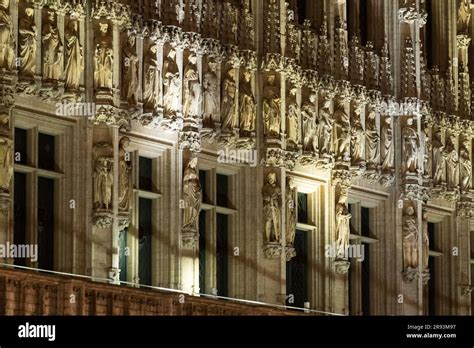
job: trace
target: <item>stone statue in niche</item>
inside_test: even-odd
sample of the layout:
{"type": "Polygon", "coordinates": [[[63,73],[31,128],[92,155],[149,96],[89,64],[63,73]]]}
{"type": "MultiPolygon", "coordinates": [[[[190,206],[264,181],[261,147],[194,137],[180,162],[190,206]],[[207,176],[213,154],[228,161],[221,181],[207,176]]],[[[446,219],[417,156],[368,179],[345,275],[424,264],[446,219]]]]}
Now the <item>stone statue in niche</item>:
{"type": "Polygon", "coordinates": [[[460,147],[460,154],[459,158],[460,168],[460,188],[463,193],[467,193],[471,190],[472,170],[472,162],[470,156],[470,139],[465,138],[462,143],[460,147]]]}
{"type": "Polygon", "coordinates": [[[449,139],[446,146],[446,154],[447,180],[447,184],[448,188],[456,188],[458,185],[458,171],[459,159],[458,152],[456,146],[456,137],[451,134],[448,139],[449,139]]]}
{"type": "Polygon", "coordinates": [[[337,160],[346,162],[351,160],[350,153],[351,136],[350,129],[350,119],[348,114],[345,110],[344,104],[340,100],[337,104],[335,114],[334,112],[335,127],[334,131],[335,135],[334,139],[336,152],[335,150],[337,160]]]}
{"type": "Polygon", "coordinates": [[[423,229],[422,242],[422,262],[423,270],[428,270],[429,268],[429,256],[430,242],[429,238],[428,227],[427,213],[424,209],[422,215],[423,220],[423,224],[422,225],[423,229]]]}
{"type": "Polygon", "coordinates": [[[297,147],[299,142],[299,132],[298,109],[299,109],[295,99],[296,95],[296,89],[292,89],[290,92],[290,99],[293,100],[289,103],[288,108],[286,120],[286,125],[287,139],[288,143],[292,145],[293,147],[297,147]]]}
{"type": "Polygon", "coordinates": [[[136,36],[132,34],[129,34],[126,45],[123,49],[123,97],[127,100],[129,104],[136,104],[138,100],[139,80],[139,61],[137,52],[136,47],[136,36]]]}
{"type": "Polygon", "coordinates": [[[4,68],[5,69],[10,70],[13,68],[15,55],[14,52],[14,39],[12,19],[9,10],[10,4],[10,0],[1,0],[0,3],[0,69],[4,68]]]}
{"type": "Polygon", "coordinates": [[[198,231],[198,222],[202,201],[202,191],[197,171],[198,159],[197,157],[193,157],[189,162],[184,172],[183,181],[183,199],[185,204],[183,216],[183,231],[197,233],[198,231]]]}
{"type": "Polygon", "coordinates": [[[99,23],[99,36],[95,38],[94,67],[94,85],[96,89],[107,88],[111,90],[112,86],[113,74],[112,76],[113,68],[113,64],[114,60],[113,51],[109,33],[109,23],[99,23]]]}
{"type": "Polygon", "coordinates": [[[404,267],[405,269],[418,267],[418,228],[417,219],[414,208],[410,205],[405,211],[403,218],[403,253],[404,267]]]}
{"type": "Polygon", "coordinates": [[[127,149],[130,143],[130,139],[127,137],[121,137],[119,144],[119,203],[118,201],[119,210],[124,211],[129,211],[130,203],[130,196],[131,182],[130,178],[131,172],[131,166],[129,156],[127,149]]]}
{"type": "Polygon", "coordinates": [[[95,145],[93,150],[94,170],[93,174],[94,192],[94,209],[104,209],[109,210],[112,208],[113,168],[113,153],[112,146],[107,143],[100,143],[95,145]]]}
{"type": "Polygon", "coordinates": [[[56,21],[56,16],[54,10],[47,10],[47,21],[43,24],[42,37],[43,78],[47,80],[58,80],[62,75],[64,51],[56,21]]]}
{"type": "Polygon", "coordinates": [[[78,25],[78,21],[73,20],[69,22],[68,27],[65,32],[66,56],[65,79],[65,83],[68,88],[76,90],[79,88],[81,76],[84,68],[84,57],[83,48],[80,43],[79,38],[78,25]]]}
{"type": "Polygon", "coordinates": [[[143,99],[144,107],[145,111],[155,110],[159,102],[159,95],[160,91],[159,76],[158,58],[157,53],[158,47],[156,44],[152,44],[148,50],[145,56],[144,61],[144,88],[143,99]]]}
{"type": "Polygon", "coordinates": [[[10,193],[10,188],[11,182],[13,175],[13,141],[6,137],[0,135],[0,193],[10,193]]]}
{"type": "Polygon", "coordinates": [[[222,86],[222,93],[221,114],[222,130],[232,131],[233,129],[238,127],[239,120],[236,108],[236,94],[237,90],[236,81],[236,71],[233,67],[227,71],[227,72],[224,78],[222,86]]]}
{"type": "Polygon", "coordinates": [[[317,128],[317,135],[320,153],[321,155],[326,156],[330,155],[331,151],[331,145],[333,140],[334,120],[331,113],[330,107],[331,103],[331,99],[325,99],[323,106],[320,110],[319,115],[319,120],[317,128]]]}
{"type": "Polygon", "coordinates": [[[413,118],[408,118],[407,122],[402,131],[403,147],[403,166],[405,174],[417,174],[419,169],[419,161],[420,143],[420,139],[416,130],[413,126],[413,118]]]}
{"type": "Polygon", "coordinates": [[[164,92],[163,101],[166,115],[175,114],[181,110],[181,82],[180,73],[178,67],[176,63],[176,51],[173,49],[171,49],[166,57],[165,57],[163,65],[163,80],[164,92]]]}
{"type": "Polygon", "coordinates": [[[244,132],[251,133],[255,131],[256,113],[256,101],[252,89],[251,80],[252,82],[252,72],[248,70],[244,70],[243,77],[240,82],[240,90],[239,94],[240,102],[239,109],[240,107],[240,129],[244,132]]]}
{"type": "Polygon", "coordinates": [[[293,177],[287,177],[286,198],[286,246],[293,246],[294,244],[296,230],[297,220],[297,204],[296,200],[297,194],[297,189],[293,177]]]}
{"type": "Polygon", "coordinates": [[[265,225],[265,231],[266,243],[280,243],[281,233],[281,188],[278,186],[276,173],[272,172],[267,175],[267,179],[262,191],[263,199],[263,210],[265,225]]]}
{"type": "Polygon", "coordinates": [[[360,114],[356,112],[356,116],[352,125],[351,130],[351,160],[352,164],[357,165],[364,160],[365,132],[361,123],[360,114]]]}
{"type": "Polygon", "coordinates": [[[303,152],[318,152],[319,147],[316,134],[316,128],[317,110],[315,104],[317,100],[317,95],[313,93],[309,97],[309,102],[304,103],[301,113],[302,113],[303,133],[303,152]]]}
{"type": "Polygon", "coordinates": [[[349,246],[350,228],[350,220],[352,216],[349,212],[345,199],[340,199],[335,208],[336,243],[337,257],[339,259],[345,259],[345,252],[349,246]]]}
{"type": "Polygon", "coordinates": [[[185,68],[184,75],[184,114],[186,117],[197,118],[200,114],[200,107],[202,99],[202,91],[199,74],[197,67],[197,57],[195,54],[191,54],[188,58],[188,63],[185,68]]]}
{"type": "Polygon", "coordinates": [[[446,160],[445,147],[442,138],[441,130],[437,129],[434,134],[432,143],[433,157],[433,169],[434,167],[433,182],[434,186],[439,185],[445,181],[446,173],[446,160]]]}
{"type": "Polygon", "coordinates": [[[458,0],[457,26],[457,33],[460,34],[468,34],[471,15],[471,7],[470,9],[471,1],[469,0],[458,0]]]}
{"type": "Polygon", "coordinates": [[[382,131],[381,135],[383,147],[382,162],[382,172],[389,172],[394,166],[394,155],[393,138],[393,134],[392,121],[390,117],[386,117],[382,126],[382,131]]]}
{"type": "Polygon", "coordinates": [[[367,117],[366,124],[366,132],[365,130],[366,140],[365,142],[366,146],[366,156],[367,166],[370,170],[376,168],[379,163],[380,157],[380,138],[377,127],[376,122],[376,114],[374,111],[370,111],[367,117]]]}
{"type": "Polygon", "coordinates": [[[428,178],[432,178],[432,157],[433,159],[432,152],[433,152],[431,140],[429,136],[426,128],[424,129],[423,130],[423,135],[425,147],[424,158],[424,176],[428,178]]]}
{"type": "Polygon", "coordinates": [[[264,89],[263,94],[263,114],[265,126],[265,135],[268,137],[277,137],[280,135],[281,127],[281,105],[280,92],[279,88],[275,86],[275,76],[272,72],[267,77],[267,84],[264,89]]]}
{"type": "Polygon", "coordinates": [[[218,84],[217,69],[217,63],[213,60],[208,60],[208,68],[206,72],[203,77],[204,110],[203,121],[203,126],[206,128],[213,128],[214,122],[218,117],[219,113],[219,100],[218,96],[219,90],[218,84]]]}
{"type": "Polygon", "coordinates": [[[25,9],[25,15],[20,18],[19,25],[19,43],[20,73],[25,76],[34,77],[35,73],[36,63],[36,51],[37,29],[35,25],[34,16],[34,9],[30,7],[25,9]]]}

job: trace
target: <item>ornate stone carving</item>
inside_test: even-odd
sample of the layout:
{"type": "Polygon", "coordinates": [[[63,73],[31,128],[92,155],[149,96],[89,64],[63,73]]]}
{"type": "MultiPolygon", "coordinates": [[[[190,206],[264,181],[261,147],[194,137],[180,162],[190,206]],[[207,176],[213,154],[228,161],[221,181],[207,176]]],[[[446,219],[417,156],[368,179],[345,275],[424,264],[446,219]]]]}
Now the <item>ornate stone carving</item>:
{"type": "Polygon", "coordinates": [[[362,126],[360,116],[360,110],[356,111],[354,119],[350,129],[351,137],[351,161],[352,165],[361,168],[365,167],[365,157],[364,153],[365,143],[365,132],[362,126]]]}
{"type": "Polygon", "coordinates": [[[472,162],[470,153],[471,145],[471,140],[467,137],[465,137],[462,142],[460,149],[459,161],[460,167],[460,185],[461,193],[465,194],[469,193],[471,188],[472,174],[472,162]]]}
{"type": "Polygon", "coordinates": [[[330,157],[332,152],[331,145],[333,141],[333,136],[334,120],[331,113],[331,100],[328,98],[324,100],[323,105],[319,112],[318,124],[317,129],[317,134],[319,149],[321,156],[326,157],[330,157]]]}
{"type": "Polygon", "coordinates": [[[405,270],[414,269],[418,268],[418,225],[414,207],[410,205],[405,210],[403,218],[403,262],[405,270]]]}
{"type": "Polygon", "coordinates": [[[80,43],[79,39],[78,24],[78,20],[71,20],[65,32],[66,61],[65,72],[65,80],[66,88],[76,90],[78,89],[80,84],[81,78],[84,68],[84,55],[83,48],[80,43]]]}
{"type": "Polygon", "coordinates": [[[365,130],[366,138],[366,160],[368,169],[377,169],[380,159],[380,138],[377,127],[376,122],[376,115],[375,111],[370,111],[367,117],[366,124],[366,132],[365,130]]]}
{"type": "Polygon", "coordinates": [[[158,57],[157,53],[158,47],[156,44],[152,44],[148,50],[144,58],[144,74],[143,105],[145,113],[155,113],[156,110],[159,104],[159,98],[161,91],[160,81],[159,78],[160,74],[158,61],[158,57]]]}
{"type": "Polygon", "coordinates": [[[446,164],[447,174],[446,178],[448,190],[457,189],[458,187],[458,173],[459,157],[456,144],[457,142],[456,136],[450,133],[446,146],[446,164]]]}
{"type": "Polygon", "coordinates": [[[402,146],[403,150],[403,172],[406,174],[417,174],[420,167],[419,163],[420,143],[420,139],[418,134],[413,124],[413,118],[408,118],[406,124],[402,130],[402,138],[403,142],[402,146]]]}
{"type": "Polygon", "coordinates": [[[114,62],[114,58],[110,33],[109,32],[109,24],[105,22],[99,22],[99,35],[95,37],[94,67],[94,85],[96,89],[101,89],[105,88],[110,89],[112,88],[112,78],[113,80],[112,71],[114,62]]]}
{"type": "Polygon", "coordinates": [[[180,73],[178,67],[176,63],[176,51],[171,48],[164,60],[163,67],[163,100],[165,116],[167,118],[172,118],[176,117],[181,110],[181,80],[180,73]]]}
{"type": "Polygon", "coordinates": [[[294,245],[295,236],[297,220],[297,213],[296,215],[297,204],[296,200],[297,195],[297,191],[296,186],[292,177],[287,177],[286,196],[286,246],[288,247],[294,245]]]}
{"type": "Polygon", "coordinates": [[[224,131],[233,132],[236,127],[237,129],[239,122],[239,117],[237,111],[236,97],[237,89],[236,79],[237,71],[235,68],[230,68],[225,74],[222,84],[222,91],[221,114],[222,130],[224,131]]]}
{"type": "Polygon", "coordinates": [[[340,197],[338,203],[336,203],[335,212],[336,239],[336,250],[338,251],[337,256],[337,260],[343,260],[347,259],[343,255],[346,250],[348,250],[349,242],[350,228],[350,224],[351,214],[349,213],[345,198],[340,197]]]}
{"type": "Polygon", "coordinates": [[[35,25],[34,10],[32,7],[27,7],[19,22],[19,52],[20,64],[19,69],[21,74],[26,77],[34,77],[35,74],[36,62],[37,34],[37,29],[35,25]]]}
{"type": "Polygon", "coordinates": [[[309,100],[304,104],[301,111],[302,117],[303,141],[303,153],[315,154],[319,153],[319,148],[316,122],[317,124],[317,110],[316,106],[317,96],[314,92],[309,96],[309,100]]]}
{"type": "Polygon", "coordinates": [[[281,129],[281,116],[280,93],[279,88],[275,86],[275,77],[276,77],[274,73],[269,73],[267,76],[267,84],[264,89],[263,96],[263,115],[265,127],[265,133],[266,137],[279,137],[281,129]]]}
{"type": "Polygon", "coordinates": [[[286,125],[287,145],[290,145],[294,149],[296,149],[299,143],[299,107],[296,101],[296,88],[292,88],[290,92],[288,108],[287,107],[286,125]]]}
{"type": "Polygon", "coordinates": [[[123,97],[130,105],[134,105],[138,102],[139,80],[139,63],[138,56],[136,48],[136,37],[134,33],[129,33],[125,46],[122,53],[123,57],[123,81],[122,85],[123,97]]]}
{"type": "Polygon", "coordinates": [[[252,80],[252,72],[249,70],[245,70],[243,73],[243,77],[240,81],[239,88],[240,88],[239,95],[240,101],[239,105],[240,113],[240,129],[243,134],[248,135],[255,132],[256,114],[256,101],[253,93],[251,84],[252,80]]]}
{"type": "Polygon", "coordinates": [[[197,124],[199,116],[201,112],[200,109],[202,98],[202,89],[200,81],[199,73],[197,67],[197,56],[193,53],[189,55],[187,64],[184,71],[184,98],[183,102],[184,108],[183,113],[186,119],[192,119],[197,124]]]}
{"type": "Polygon", "coordinates": [[[343,102],[339,100],[336,105],[336,109],[334,115],[335,124],[335,128],[334,132],[335,136],[334,142],[336,151],[335,152],[337,161],[345,162],[350,161],[351,157],[350,153],[351,137],[351,130],[350,119],[348,114],[345,110],[345,106],[343,102]]]}
{"type": "Polygon", "coordinates": [[[182,236],[183,246],[189,246],[190,237],[197,238],[199,229],[198,224],[199,214],[201,209],[202,197],[202,191],[197,170],[198,158],[193,156],[190,160],[185,169],[183,179],[183,199],[184,203],[182,236]]]}
{"type": "Polygon", "coordinates": [[[47,21],[43,24],[42,35],[42,52],[43,74],[43,78],[47,80],[59,80],[62,75],[63,69],[64,49],[56,22],[56,16],[54,10],[49,9],[47,12],[47,21]]]}
{"type": "Polygon", "coordinates": [[[469,0],[458,0],[457,3],[457,33],[460,34],[465,34],[469,32],[469,27],[471,15],[471,1],[469,0]]]}
{"type": "Polygon", "coordinates": [[[94,190],[94,208],[97,210],[110,210],[112,207],[112,197],[113,175],[113,150],[111,145],[107,143],[99,143],[94,146],[93,151],[94,170],[93,174],[94,190]]]}
{"type": "Polygon", "coordinates": [[[277,245],[281,247],[281,190],[278,184],[276,173],[270,172],[267,176],[265,184],[262,191],[263,199],[263,212],[265,239],[265,245],[277,245]]]}
{"type": "Polygon", "coordinates": [[[440,185],[444,183],[446,178],[446,158],[444,142],[442,136],[441,129],[438,128],[435,132],[433,138],[432,146],[433,152],[433,166],[434,170],[433,177],[433,184],[435,187],[440,185]]]}
{"type": "Polygon", "coordinates": [[[14,42],[13,24],[9,9],[10,5],[10,0],[4,0],[0,2],[0,69],[12,70],[13,68],[15,55],[14,48],[15,47],[14,42]]]}
{"type": "Polygon", "coordinates": [[[10,188],[13,175],[13,141],[7,137],[0,134],[0,194],[4,195],[6,194],[10,195],[10,188]]]}
{"type": "Polygon", "coordinates": [[[121,137],[119,144],[119,197],[118,206],[120,211],[128,212],[130,208],[131,177],[131,165],[128,152],[127,151],[130,141],[129,137],[121,137]]]}
{"type": "Polygon", "coordinates": [[[210,59],[207,65],[208,66],[207,70],[204,74],[203,81],[203,95],[204,103],[203,126],[205,128],[210,129],[214,128],[215,123],[220,123],[219,116],[219,100],[218,96],[219,90],[219,83],[217,75],[217,64],[214,60],[210,59]]]}

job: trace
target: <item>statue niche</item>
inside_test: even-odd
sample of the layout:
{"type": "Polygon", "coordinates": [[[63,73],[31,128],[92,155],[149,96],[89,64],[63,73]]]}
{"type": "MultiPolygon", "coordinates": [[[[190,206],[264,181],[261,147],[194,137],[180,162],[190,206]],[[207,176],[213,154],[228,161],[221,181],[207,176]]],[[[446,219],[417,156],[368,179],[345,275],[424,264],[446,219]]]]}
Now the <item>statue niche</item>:
{"type": "Polygon", "coordinates": [[[239,122],[239,118],[236,107],[236,95],[237,89],[236,80],[237,70],[231,67],[227,72],[222,83],[222,92],[221,113],[222,131],[233,132],[234,129],[238,127],[239,122]]]}
{"type": "Polygon", "coordinates": [[[78,90],[80,85],[81,75],[84,69],[84,55],[83,48],[80,43],[79,39],[78,24],[78,20],[71,20],[65,32],[66,57],[65,78],[65,84],[68,89],[78,90]]]}
{"type": "Polygon", "coordinates": [[[94,209],[99,210],[112,210],[113,167],[113,150],[111,145],[107,143],[99,143],[94,146],[92,154],[94,163],[93,165],[94,201],[94,209]]]}
{"type": "Polygon", "coordinates": [[[306,153],[317,153],[319,147],[318,142],[318,138],[316,132],[317,109],[316,108],[317,95],[313,93],[309,96],[309,101],[304,104],[301,111],[302,115],[303,129],[303,151],[306,153]]]}
{"type": "Polygon", "coordinates": [[[130,105],[134,105],[138,103],[139,81],[139,63],[138,56],[136,48],[136,37],[134,34],[130,34],[127,39],[127,43],[123,49],[123,82],[122,84],[123,96],[127,101],[130,105]]]}
{"type": "Polygon", "coordinates": [[[10,194],[10,187],[13,175],[13,141],[7,137],[0,135],[0,194],[10,194]]]}
{"type": "Polygon", "coordinates": [[[163,100],[164,108],[166,117],[170,118],[175,117],[177,113],[181,111],[181,81],[180,72],[177,65],[176,60],[176,52],[174,49],[170,49],[167,55],[164,60],[163,65],[163,93],[164,91],[163,100]]]}
{"type": "Polygon", "coordinates": [[[184,202],[183,225],[183,232],[189,234],[198,234],[198,221],[201,208],[202,198],[202,191],[197,171],[198,157],[193,157],[189,162],[184,172],[183,181],[183,198],[184,202]]]}
{"type": "Polygon", "coordinates": [[[219,87],[217,73],[217,63],[213,60],[209,60],[207,64],[207,70],[204,74],[203,81],[203,94],[204,104],[203,127],[210,129],[214,128],[215,122],[219,123],[219,87]]]}
{"type": "Polygon", "coordinates": [[[263,199],[263,215],[265,227],[265,244],[280,244],[281,232],[281,190],[277,182],[276,173],[272,172],[267,175],[267,179],[262,191],[263,199]]]}
{"type": "Polygon", "coordinates": [[[185,68],[184,73],[184,116],[187,118],[192,118],[196,123],[200,114],[200,107],[202,99],[202,89],[198,70],[197,65],[197,56],[194,54],[190,54],[188,58],[188,62],[185,68]]]}
{"type": "Polygon", "coordinates": [[[14,40],[13,25],[11,16],[9,10],[10,4],[10,0],[2,0],[0,3],[0,69],[12,70],[14,66],[14,60],[15,56],[14,49],[14,40]]]}
{"type": "Polygon", "coordinates": [[[462,193],[469,193],[471,188],[472,172],[472,163],[470,155],[470,139],[465,138],[462,143],[460,147],[460,154],[459,158],[460,168],[460,187],[462,193]]]}
{"type": "Polygon", "coordinates": [[[34,9],[28,6],[25,10],[24,15],[20,18],[19,25],[19,52],[20,64],[19,68],[20,72],[23,76],[33,78],[35,74],[36,62],[36,51],[37,29],[35,25],[34,16],[34,9]]]}
{"type": "Polygon", "coordinates": [[[94,66],[94,85],[96,89],[112,89],[113,73],[113,68],[114,58],[111,37],[109,30],[109,24],[102,21],[99,25],[99,35],[95,39],[94,66]]]}
{"type": "Polygon", "coordinates": [[[61,40],[56,22],[56,16],[54,10],[47,10],[47,19],[43,25],[42,36],[42,42],[43,76],[44,80],[59,80],[62,75],[64,54],[64,49],[61,40]]]}
{"type": "Polygon", "coordinates": [[[152,44],[148,50],[145,56],[144,61],[144,91],[143,96],[144,110],[147,112],[153,112],[157,107],[159,103],[160,88],[159,77],[160,72],[159,69],[157,52],[159,47],[155,44],[152,44]]]}
{"type": "Polygon", "coordinates": [[[402,143],[403,153],[403,169],[406,174],[417,174],[420,168],[419,162],[420,144],[420,139],[418,134],[416,130],[413,126],[413,118],[408,118],[406,125],[403,128],[402,133],[403,145],[402,143]]]}
{"type": "Polygon", "coordinates": [[[121,137],[119,144],[119,199],[118,204],[119,210],[124,212],[128,212],[130,208],[130,202],[131,180],[130,181],[131,171],[132,167],[128,158],[129,155],[127,149],[130,143],[130,139],[127,137],[121,137]]]}
{"type": "Polygon", "coordinates": [[[245,70],[239,84],[240,88],[239,94],[240,100],[240,128],[241,132],[245,135],[249,135],[255,131],[256,113],[256,101],[252,89],[251,80],[252,82],[252,72],[248,70],[245,70]]]}
{"type": "Polygon", "coordinates": [[[279,86],[278,88],[275,84],[275,74],[269,73],[267,77],[267,84],[264,89],[263,94],[263,114],[265,126],[265,133],[266,137],[274,138],[278,138],[280,136],[281,126],[281,107],[280,102],[281,102],[279,86]]]}

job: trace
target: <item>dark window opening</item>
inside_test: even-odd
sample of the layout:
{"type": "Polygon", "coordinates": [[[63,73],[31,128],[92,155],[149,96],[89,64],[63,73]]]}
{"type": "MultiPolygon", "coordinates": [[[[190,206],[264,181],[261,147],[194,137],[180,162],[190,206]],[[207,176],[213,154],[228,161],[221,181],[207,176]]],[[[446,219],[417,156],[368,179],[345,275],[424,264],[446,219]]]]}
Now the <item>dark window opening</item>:
{"type": "Polygon", "coordinates": [[[153,191],[152,167],[152,163],[153,163],[152,159],[140,156],[139,159],[139,189],[145,191],[149,191],[149,192],[153,191]]]}
{"type": "Polygon", "coordinates": [[[227,175],[217,174],[217,206],[223,207],[227,207],[229,206],[228,193],[228,179],[227,175]]]}
{"type": "Polygon", "coordinates": [[[425,0],[425,7],[427,15],[427,23],[425,26],[425,35],[424,46],[423,50],[426,58],[427,68],[431,70],[433,67],[434,62],[433,61],[433,46],[432,42],[434,27],[433,29],[434,24],[431,0],[425,0]]]}
{"type": "Polygon", "coordinates": [[[207,171],[201,170],[199,172],[199,179],[202,191],[203,199],[203,203],[211,204],[211,199],[210,201],[209,194],[207,184],[207,171]]]}
{"type": "Polygon", "coordinates": [[[362,297],[361,302],[362,308],[362,315],[370,315],[371,308],[370,303],[371,294],[370,289],[371,280],[370,273],[370,244],[366,243],[363,243],[364,249],[364,260],[361,265],[361,293],[362,297]]]}
{"type": "Polygon", "coordinates": [[[371,237],[370,224],[370,210],[369,208],[361,207],[361,235],[367,237],[371,237]]]}
{"type": "Polygon", "coordinates": [[[218,214],[216,218],[217,226],[216,256],[217,259],[216,262],[217,269],[216,270],[217,295],[226,297],[228,294],[228,215],[218,214]]]}
{"type": "Polygon", "coordinates": [[[436,297],[436,261],[434,257],[429,257],[430,278],[428,282],[428,315],[432,316],[437,314],[436,297]]]}
{"type": "Polygon", "coordinates": [[[428,222],[428,235],[430,247],[430,250],[436,251],[437,250],[436,239],[436,224],[434,223],[428,222]]]}
{"type": "Polygon", "coordinates": [[[359,27],[360,41],[361,45],[365,46],[367,42],[368,38],[368,4],[366,0],[359,0],[359,27]]]}
{"type": "Polygon", "coordinates": [[[27,130],[19,128],[15,128],[15,138],[14,142],[15,150],[15,154],[14,159],[16,163],[25,165],[28,163],[27,152],[27,130]]]}
{"type": "Polygon", "coordinates": [[[202,210],[199,217],[199,281],[200,293],[206,293],[206,211],[202,210]]]}
{"type": "Polygon", "coordinates": [[[297,205],[298,220],[296,220],[300,223],[304,223],[307,224],[308,222],[308,196],[307,194],[298,192],[298,207],[297,205]]]}
{"type": "Polygon", "coordinates": [[[151,249],[152,227],[152,201],[148,199],[140,198],[139,201],[139,274],[140,284],[145,285],[151,285],[151,249]]]}
{"type": "Polygon", "coordinates": [[[296,19],[298,23],[298,24],[303,25],[306,18],[306,0],[297,0],[297,7],[296,12],[295,14],[297,18],[296,19]]]}
{"type": "Polygon", "coordinates": [[[47,134],[39,133],[38,146],[38,167],[42,169],[53,171],[55,170],[55,137],[47,134]]]}
{"type": "MultiPolygon", "coordinates": [[[[14,243],[17,245],[26,244],[26,228],[27,224],[26,201],[26,174],[22,173],[15,172],[14,177],[14,243]]],[[[14,258],[14,265],[26,266],[26,258],[14,258]]]]}
{"type": "Polygon", "coordinates": [[[54,270],[54,188],[55,184],[53,179],[38,177],[38,208],[37,212],[38,224],[38,268],[49,270],[54,270]]]}
{"type": "Polygon", "coordinates": [[[120,281],[125,282],[127,281],[127,258],[129,254],[128,249],[127,243],[128,235],[128,228],[125,228],[119,232],[119,261],[120,277],[120,281]]]}
{"type": "Polygon", "coordinates": [[[304,308],[305,302],[308,302],[308,247],[307,232],[305,231],[297,230],[296,232],[294,245],[296,250],[296,256],[286,263],[286,275],[287,297],[286,302],[288,306],[295,307],[304,308]]]}

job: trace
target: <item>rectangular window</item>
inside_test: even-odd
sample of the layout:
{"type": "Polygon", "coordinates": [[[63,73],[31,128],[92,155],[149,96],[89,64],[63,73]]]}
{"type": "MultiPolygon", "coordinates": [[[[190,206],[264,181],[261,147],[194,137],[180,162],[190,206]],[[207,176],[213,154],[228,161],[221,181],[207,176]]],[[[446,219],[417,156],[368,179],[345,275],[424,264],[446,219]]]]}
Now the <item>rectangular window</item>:
{"type": "Polygon", "coordinates": [[[53,171],[55,170],[55,137],[44,133],[39,133],[38,138],[38,167],[42,169],[53,171]]]}
{"type": "Polygon", "coordinates": [[[370,237],[371,236],[370,227],[370,209],[365,207],[361,207],[361,235],[366,237],[370,237]]]}
{"type": "Polygon", "coordinates": [[[199,217],[199,281],[200,293],[206,293],[206,211],[202,210],[199,217]]]}
{"type": "Polygon", "coordinates": [[[128,228],[125,228],[119,232],[119,259],[120,277],[120,281],[125,282],[127,281],[127,256],[129,255],[127,243],[128,232],[128,228]]]}
{"type": "Polygon", "coordinates": [[[217,234],[216,247],[216,275],[218,295],[224,297],[228,296],[228,216],[221,214],[217,214],[216,229],[217,234]]]}
{"type": "Polygon", "coordinates": [[[304,303],[308,301],[308,248],[307,231],[296,230],[294,246],[296,250],[296,256],[286,263],[287,306],[304,308],[304,303]]]}
{"type": "Polygon", "coordinates": [[[54,266],[54,188],[55,184],[53,179],[38,177],[38,208],[37,212],[38,226],[38,266],[42,269],[53,270],[54,266]]]}
{"type": "Polygon", "coordinates": [[[153,163],[152,159],[140,156],[139,159],[139,189],[145,191],[149,191],[149,192],[153,191],[152,167],[152,163],[153,163]]]}
{"type": "Polygon", "coordinates": [[[307,194],[298,192],[298,204],[297,208],[298,218],[297,222],[307,224],[308,222],[308,196],[307,194]]]}
{"type": "Polygon", "coordinates": [[[207,171],[201,170],[199,170],[199,178],[203,196],[203,203],[211,204],[212,203],[210,199],[209,198],[210,196],[208,191],[207,182],[207,171]]]}
{"type": "MultiPolygon", "coordinates": [[[[21,244],[26,244],[26,228],[27,224],[26,201],[26,174],[22,173],[15,172],[14,177],[14,243],[18,245],[21,244]]],[[[14,258],[14,264],[17,265],[25,266],[25,258],[14,258]]]]}
{"type": "Polygon", "coordinates": [[[141,198],[139,200],[139,274],[140,284],[145,285],[151,285],[151,249],[152,227],[152,200],[141,198]]]}
{"type": "Polygon", "coordinates": [[[15,128],[15,138],[14,142],[15,150],[15,163],[26,165],[28,163],[27,152],[27,130],[19,128],[15,128]]]}
{"type": "Polygon", "coordinates": [[[362,309],[362,315],[370,315],[371,311],[370,300],[371,296],[370,287],[371,283],[370,270],[370,243],[363,243],[364,249],[364,260],[361,265],[361,293],[362,299],[361,303],[362,309]]]}
{"type": "Polygon", "coordinates": [[[217,206],[224,207],[228,207],[229,202],[228,201],[228,178],[226,175],[218,174],[216,175],[217,183],[217,206]]]}

